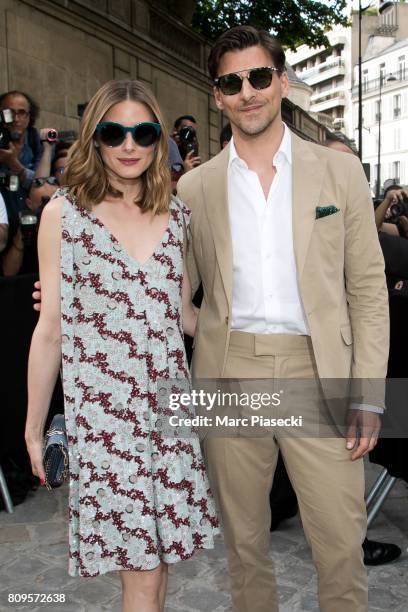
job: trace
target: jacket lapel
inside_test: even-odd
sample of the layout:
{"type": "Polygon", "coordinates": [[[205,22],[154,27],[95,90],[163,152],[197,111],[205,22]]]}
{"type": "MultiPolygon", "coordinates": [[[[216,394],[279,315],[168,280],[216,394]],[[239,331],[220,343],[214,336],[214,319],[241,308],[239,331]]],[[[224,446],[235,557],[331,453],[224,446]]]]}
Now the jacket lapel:
{"type": "Polygon", "coordinates": [[[315,221],[316,207],[319,201],[325,169],[326,161],[318,158],[309,143],[292,133],[292,160],[293,182],[293,217],[292,222],[294,247],[298,278],[301,278],[312,232],[315,221]]]}
{"type": "Polygon", "coordinates": [[[216,254],[225,292],[229,307],[231,306],[232,298],[232,269],[233,265],[232,254],[232,245],[230,224],[228,202],[228,177],[229,145],[223,151],[207,163],[202,169],[203,175],[203,179],[204,199],[206,203],[207,213],[213,236],[216,254]]]}

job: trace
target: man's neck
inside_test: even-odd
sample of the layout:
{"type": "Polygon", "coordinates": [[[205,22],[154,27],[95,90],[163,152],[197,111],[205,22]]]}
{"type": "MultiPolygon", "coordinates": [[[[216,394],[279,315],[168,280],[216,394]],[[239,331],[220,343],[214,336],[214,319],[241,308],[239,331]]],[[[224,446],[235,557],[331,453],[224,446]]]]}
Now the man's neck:
{"type": "Polygon", "coordinates": [[[261,134],[257,135],[246,135],[233,129],[233,136],[235,148],[239,157],[244,160],[250,169],[258,173],[263,173],[266,167],[271,167],[273,159],[281,144],[284,134],[284,124],[280,121],[276,126],[271,124],[270,128],[261,134]]]}

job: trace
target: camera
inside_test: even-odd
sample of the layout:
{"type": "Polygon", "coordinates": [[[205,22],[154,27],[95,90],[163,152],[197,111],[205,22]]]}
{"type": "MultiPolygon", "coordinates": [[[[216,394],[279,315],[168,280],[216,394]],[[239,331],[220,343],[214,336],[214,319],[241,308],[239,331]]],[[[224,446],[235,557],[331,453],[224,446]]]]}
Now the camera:
{"type": "Polygon", "coordinates": [[[73,141],[77,139],[77,133],[71,130],[67,131],[58,131],[55,129],[49,129],[46,134],[44,139],[50,143],[55,143],[62,140],[73,141]]]}
{"type": "Polygon", "coordinates": [[[23,209],[19,214],[20,223],[23,242],[26,248],[36,246],[37,236],[37,231],[43,210],[45,206],[51,199],[49,196],[42,196],[40,207],[34,211],[28,208],[23,209]]]}
{"type": "Polygon", "coordinates": [[[11,132],[7,126],[12,123],[14,119],[13,116],[13,112],[9,109],[5,109],[0,111],[0,149],[7,150],[9,147],[9,143],[13,140],[11,132]]]}
{"type": "Polygon", "coordinates": [[[23,209],[19,214],[21,231],[23,242],[25,247],[30,247],[34,245],[36,240],[36,234],[37,230],[38,218],[37,214],[29,209],[23,209]]]}
{"type": "Polygon", "coordinates": [[[3,187],[9,190],[10,191],[14,192],[18,191],[19,187],[19,177],[16,175],[11,175],[4,172],[0,172],[0,188],[3,187]]]}
{"type": "Polygon", "coordinates": [[[193,152],[194,157],[198,156],[198,150],[199,152],[197,137],[196,132],[194,128],[190,126],[185,126],[178,131],[179,141],[178,146],[180,154],[183,160],[184,160],[188,153],[193,152]]]}
{"type": "Polygon", "coordinates": [[[408,197],[403,195],[403,201],[398,201],[390,206],[389,211],[389,216],[387,220],[392,223],[396,223],[398,221],[399,217],[403,215],[408,217],[408,197]]]}

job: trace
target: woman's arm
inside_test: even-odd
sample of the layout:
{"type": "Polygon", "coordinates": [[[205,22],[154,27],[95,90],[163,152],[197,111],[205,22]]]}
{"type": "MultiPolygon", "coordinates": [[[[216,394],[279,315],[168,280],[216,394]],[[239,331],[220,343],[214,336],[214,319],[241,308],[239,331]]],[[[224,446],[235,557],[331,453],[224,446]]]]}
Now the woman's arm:
{"type": "Polygon", "coordinates": [[[58,197],[47,205],[42,214],[38,237],[39,268],[41,283],[41,306],[40,317],[32,337],[28,367],[28,407],[25,434],[25,438],[31,462],[33,474],[39,476],[42,481],[45,477],[42,458],[43,433],[51,399],[61,361],[60,299],[60,259],[61,237],[61,215],[62,197],[58,197]]]}

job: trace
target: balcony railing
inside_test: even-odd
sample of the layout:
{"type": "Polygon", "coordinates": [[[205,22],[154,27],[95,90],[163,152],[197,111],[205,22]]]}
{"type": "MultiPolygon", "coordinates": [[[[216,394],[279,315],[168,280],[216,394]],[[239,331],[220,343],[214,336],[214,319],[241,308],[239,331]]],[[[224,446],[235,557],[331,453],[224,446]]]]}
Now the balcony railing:
{"type": "MultiPolygon", "coordinates": [[[[380,83],[380,78],[376,78],[371,80],[362,82],[362,94],[373,93],[371,92],[379,91],[380,83]]],[[[394,85],[398,82],[404,82],[408,81],[408,76],[405,75],[405,73],[401,74],[395,73],[397,74],[393,74],[394,78],[392,81],[387,81],[387,79],[382,78],[382,82],[381,89],[383,90],[393,84],[394,85]]],[[[358,85],[355,85],[352,89],[352,96],[354,97],[358,96],[358,85]]]]}
{"type": "Polygon", "coordinates": [[[344,66],[345,63],[343,59],[339,58],[338,59],[325,62],[309,69],[302,71],[296,71],[297,76],[303,80],[310,77],[315,75],[340,66],[344,66]]]}
{"type": "Polygon", "coordinates": [[[320,103],[323,102],[334,99],[339,99],[344,101],[345,97],[344,89],[338,90],[340,89],[337,89],[332,91],[332,92],[327,94],[323,93],[317,93],[312,95],[310,99],[311,103],[315,105],[320,103]]]}

